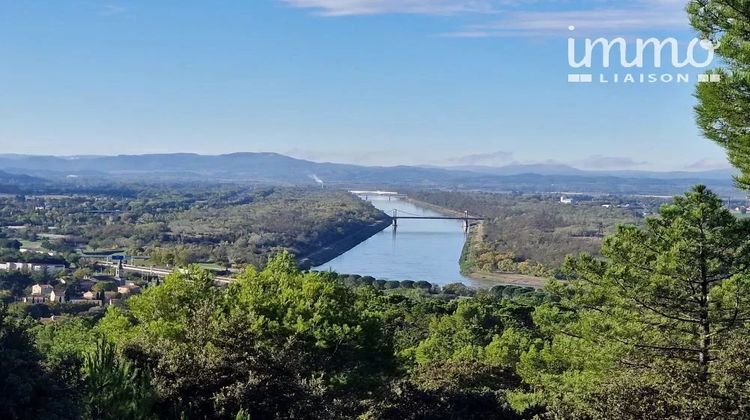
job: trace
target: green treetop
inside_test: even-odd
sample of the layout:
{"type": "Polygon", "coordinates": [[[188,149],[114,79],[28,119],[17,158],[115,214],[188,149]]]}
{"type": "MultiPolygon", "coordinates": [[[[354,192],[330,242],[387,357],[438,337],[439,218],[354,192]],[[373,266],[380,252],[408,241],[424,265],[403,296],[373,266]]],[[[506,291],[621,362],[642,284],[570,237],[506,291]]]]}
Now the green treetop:
{"type": "MultiPolygon", "coordinates": [[[[748,330],[744,326],[750,319],[750,242],[750,221],[737,219],[726,210],[717,196],[701,185],[681,197],[676,197],[673,204],[663,206],[658,217],[647,219],[645,227],[623,226],[603,243],[603,261],[586,255],[568,261],[567,270],[574,279],[568,286],[560,283],[551,286],[561,298],[560,303],[543,305],[535,314],[535,320],[551,339],[542,346],[532,347],[522,358],[519,373],[537,392],[534,397],[568,415],[597,417],[596,413],[620,411],[621,416],[637,416],[648,414],[631,411],[664,409],[664,413],[676,412],[685,417],[711,417],[737,408],[736,396],[722,394],[715,372],[726,368],[726,360],[722,360],[723,350],[748,330]]],[[[524,404],[534,404],[533,397],[524,404]]]]}
{"type": "Polygon", "coordinates": [[[692,0],[689,4],[688,9],[693,27],[705,38],[719,44],[717,54],[723,59],[719,72],[722,80],[717,83],[699,83],[696,95],[700,102],[696,108],[697,122],[705,136],[726,149],[729,161],[741,171],[737,181],[744,188],[750,188],[750,71],[750,4],[749,0],[692,0]]]}

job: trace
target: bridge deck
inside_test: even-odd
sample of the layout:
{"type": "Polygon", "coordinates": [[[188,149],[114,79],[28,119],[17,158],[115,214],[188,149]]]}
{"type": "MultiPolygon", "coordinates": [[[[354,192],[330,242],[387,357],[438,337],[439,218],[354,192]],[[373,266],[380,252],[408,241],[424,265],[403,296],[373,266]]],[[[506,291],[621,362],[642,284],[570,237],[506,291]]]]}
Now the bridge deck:
{"type": "Polygon", "coordinates": [[[453,216],[392,216],[391,219],[421,219],[444,220],[463,220],[480,221],[484,219],[477,217],[453,216]]]}

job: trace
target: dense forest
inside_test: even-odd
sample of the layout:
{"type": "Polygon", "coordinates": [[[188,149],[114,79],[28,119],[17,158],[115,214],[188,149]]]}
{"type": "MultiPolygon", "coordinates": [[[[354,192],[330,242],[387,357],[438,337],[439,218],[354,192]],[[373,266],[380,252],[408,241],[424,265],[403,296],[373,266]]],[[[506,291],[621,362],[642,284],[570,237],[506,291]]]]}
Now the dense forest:
{"type": "Polygon", "coordinates": [[[79,248],[89,252],[121,250],[129,255],[150,257],[153,264],[163,266],[183,265],[198,262],[212,262],[228,266],[248,263],[262,265],[270,254],[280,249],[286,249],[301,258],[374,224],[386,220],[386,216],[367,203],[345,192],[311,188],[247,187],[226,185],[178,186],[131,185],[119,195],[114,192],[87,194],[0,197],[0,225],[5,227],[2,233],[7,239],[30,243],[41,249],[70,254],[79,248]]]}
{"type": "Polygon", "coordinates": [[[71,317],[44,324],[34,323],[16,303],[0,310],[0,344],[2,348],[0,418],[354,418],[382,419],[473,418],[477,419],[548,418],[740,418],[750,416],[750,383],[747,321],[750,317],[750,250],[745,239],[750,235],[750,220],[734,218],[712,192],[698,186],[640,226],[622,225],[603,241],[601,260],[585,254],[566,260],[565,269],[570,281],[551,283],[543,297],[480,291],[469,297],[436,296],[408,287],[397,291],[379,290],[364,282],[348,285],[333,273],[302,273],[290,253],[280,253],[260,271],[248,267],[230,287],[215,287],[210,274],[196,267],[175,272],[160,284],[100,315],[71,317]]]}

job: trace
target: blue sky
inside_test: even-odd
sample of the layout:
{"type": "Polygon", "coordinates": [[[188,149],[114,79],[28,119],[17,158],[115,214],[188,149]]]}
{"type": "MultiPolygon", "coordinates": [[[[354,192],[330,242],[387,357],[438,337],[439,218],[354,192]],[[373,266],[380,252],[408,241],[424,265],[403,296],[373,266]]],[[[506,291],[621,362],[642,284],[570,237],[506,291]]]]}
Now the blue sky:
{"type": "Polygon", "coordinates": [[[722,150],[701,137],[693,122],[693,84],[567,84],[567,27],[575,24],[575,36],[676,37],[682,41],[692,38],[682,2],[673,0],[595,1],[455,0],[328,0],[116,1],[0,0],[0,153],[65,154],[117,154],[187,152],[214,154],[242,151],[273,151],[311,159],[369,164],[498,164],[554,161],[592,169],[709,169],[726,166],[722,150]]]}

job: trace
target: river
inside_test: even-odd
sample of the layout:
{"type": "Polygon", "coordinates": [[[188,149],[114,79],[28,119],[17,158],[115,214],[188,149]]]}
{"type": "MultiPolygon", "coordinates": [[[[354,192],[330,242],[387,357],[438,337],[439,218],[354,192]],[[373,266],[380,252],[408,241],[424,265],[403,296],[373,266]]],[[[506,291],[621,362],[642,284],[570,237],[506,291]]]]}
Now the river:
{"type": "MultiPolygon", "coordinates": [[[[331,269],[339,273],[367,275],[383,280],[424,280],[436,284],[464,283],[470,285],[475,285],[474,281],[460,274],[459,260],[466,238],[462,221],[452,220],[413,220],[403,219],[398,222],[398,228],[389,227],[333,260],[316,268],[318,271],[331,269]]],[[[441,214],[397,198],[372,197],[368,198],[375,207],[391,215],[394,209],[402,213],[423,216],[441,216],[441,214]]]]}

